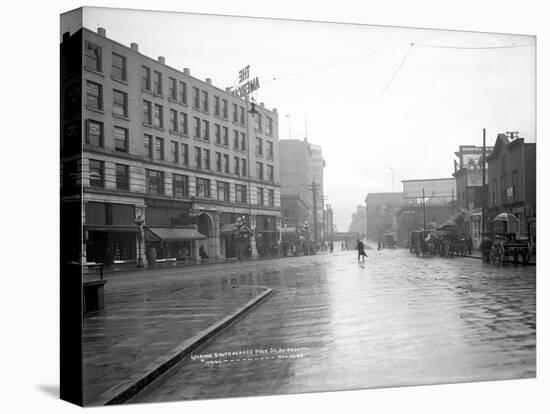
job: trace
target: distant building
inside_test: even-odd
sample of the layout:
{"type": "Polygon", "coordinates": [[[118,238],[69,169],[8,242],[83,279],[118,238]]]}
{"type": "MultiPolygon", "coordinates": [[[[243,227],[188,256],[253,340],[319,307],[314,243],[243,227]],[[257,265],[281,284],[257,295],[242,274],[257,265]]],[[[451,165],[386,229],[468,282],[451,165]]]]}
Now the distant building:
{"type": "Polygon", "coordinates": [[[383,237],[386,232],[391,231],[395,231],[397,226],[396,217],[396,213],[401,207],[405,205],[405,200],[402,192],[388,192],[384,193],[369,193],[366,198],[367,220],[367,238],[371,240],[377,240],[383,237]]]}
{"type": "Polygon", "coordinates": [[[428,179],[402,180],[403,186],[403,198],[407,200],[407,204],[412,204],[420,202],[424,194],[426,205],[439,204],[446,204],[456,199],[456,179],[451,177],[452,178],[434,178],[428,179]]]}
{"type": "Polygon", "coordinates": [[[536,241],[536,143],[525,143],[523,138],[518,138],[514,136],[503,134],[498,134],[492,153],[487,157],[488,169],[488,225],[494,217],[501,212],[508,212],[514,214],[519,220],[519,227],[508,229],[508,231],[516,231],[522,236],[529,237],[532,241],[536,241]]]}
{"type": "Polygon", "coordinates": [[[359,234],[361,238],[365,237],[367,230],[367,224],[366,205],[361,204],[356,207],[356,212],[352,214],[352,218],[351,223],[347,232],[351,232],[359,234]]]}

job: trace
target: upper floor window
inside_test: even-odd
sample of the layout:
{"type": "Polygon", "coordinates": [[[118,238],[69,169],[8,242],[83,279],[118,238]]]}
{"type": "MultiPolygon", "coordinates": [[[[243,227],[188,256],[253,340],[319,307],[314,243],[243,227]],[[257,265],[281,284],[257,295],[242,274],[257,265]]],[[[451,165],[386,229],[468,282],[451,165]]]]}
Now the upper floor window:
{"type": "Polygon", "coordinates": [[[101,49],[99,46],[92,43],[86,40],[85,49],[85,67],[98,72],[102,72],[102,58],[101,49]]]}
{"type": "Polygon", "coordinates": [[[189,187],[188,182],[188,176],[181,175],[177,174],[173,174],[173,193],[174,197],[188,197],[188,191],[189,187]]]}
{"type": "Polygon", "coordinates": [[[150,68],[146,66],[142,66],[142,87],[144,90],[151,91],[151,70],[150,68]]]}
{"type": "Polygon", "coordinates": [[[203,167],[205,169],[210,170],[210,150],[206,149],[203,149],[203,154],[204,158],[203,167]]]}
{"type": "Polygon", "coordinates": [[[128,115],[128,97],[127,93],[117,90],[113,90],[113,113],[120,116],[127,117],[128,115]]]}
{"type": "Polygon", "coordinates": [[[239,149],[239,131],[235,130],[234,131],[234,147],[235,149],[239,149]]]}
{"type": "Polygon", "coordinates": [[[240,123],[243,125],[245,125],[245,109],[244,107],[240,107],[240,123]]]}
{"type": "Polygon", "coordinates": [[[214,98],[214,115],[219,116],[220,116],[221,107],[220,102],[220,97],[215,95],[214,98]]]}
{"type": "Polygon", "coordinates": [[[244,132],[242,132],[240,133],[241,141],[241,150],[244,151],[246,150],[246,136],[244,132]]]}
{"type": "Polygon", "coordinates": [[[150,125],[152,124],[152,105],[151,101],[143,100],[143,122],[150,125]]]}
{"type": "Polygon", "coordinates": [[[153,142],[153,138],[151,135],[145,134],[144,135],[144,144],[145,156],[150,159],[153,159],[153,145],[152,140],[153,142]]]}
{"type": "Polygon", "coordinates": [[[241,174],[244,178],[247,174],[247,160],[244,158],[242,158],[241,161],[241,174]]]}
{"type": "Polygon", "coordinates": [[[188,117],[186,113],[180,113],[180,132],[186,135],[188,134],[188,117]]]}
{"type": "Polygon", "coordinates": [[[196,195],[199,197],[206,197],[206,198],[210,197],[210,180],[202,178],[197,178],[196,181],[196,195]]]}
{"type": "Polygon", "coordinates": [[[265,179],[264,178],[263,169],[263,164],[260,162],[256,162],[256,178],[257,178],[261,180],[265,179]]]}
{"type": "Polygon", "coordinates": [[[117,190],[129,190],[130,179],[129,174],[129,166],[127,165],[119,164],[115,164],[116,186],[117,190]]]}
{"type": "Polygon", "coordinates": [[[154,81],[153,85],[154,91],[155,94],[162,95],[162,74],[159,72],[158,71],[154,71],[154,81]]]}
{"type": "Polygon", "coordinates": [[[115,53],[112,53],[112,77],[115,79],[125,81],[127,80],[127,76],[126,57],[115,53]]]}
{"type": "Polygon", "coordinates": [[[92,145],[100,147],[103,147],[104,143],[104,132],[103,123],[91,120],[87,120],[86,124],[86,144],[92,145]]]}
{"type": "Polygon", "coordinates": [[[273,150],[273,142],[269,141],[267,141],[267,157],[269,158],[273,158],[274,155],[273,150]]]}
{"type": "Polygon", "coordinates": [[[160,104],[155,104],[154,107],[154,126],[161,128],[163,128],[163,108],[160,104]]]}
{"type": "Polygon", "coordinates": [[[223,99],[222,102],[222,115],[224,119],[228,119],[228,101],[225,99],[223,99]]]}
{"type": "Polygon", "coordinates": [[[267,165],[267,167],[268,177],[267,177],[270,182],[274,182],[274,167],[271,165],[267,165]]]}
{"type": "Polygon", "coordinates": [[[115,150],[121,152],[128,152],[128,148],[129,136],[128,129],[120,127],[114,126],[114,130],[115,150]]]}
{"type": "Polygon", "coordinates": [[[209,121],[205,120],[203,120],[203,131],[202,138],[205,140],[209,140],[210,136],[209,131],[209,121]]]}
{"type": "Polygon", "coordinates": [[[177,115],[177,111],[173,109],[170,109],[170,121],[169,119],[170,125],[170,130],[178,132],[178,124],[177,115]]]}
{"type": "Polygon", "coordinates": [[[254,117],[255,121],[255,130],[261,132],[262,130],[262,117],[260,113],[256,113],[254,117]]]}
{"type": "Polygon", "coordinates": [[[155,141],[155,158],[159,160],[164,160],[164,139],[162,138],[157,137],[155,141]]]}
{"type": "Polygon", "coordinates": [[[263,206],[264,204],[264,189],[258,187],[257,190],[257,203],[259,206],[263,206]]]}
{"type": "Polygon", "coordinates": [[[216,144],[221,144],[221,125],[217,124],[215,124],[215,140],[216,144]]]}
{"type": "Polygon", "coordinates": [[[181,82],[180,80],[179,84],[180,90],[179,89],[180,98],[180,102],[183,104],[187,104],[187,85],[185,82],[181,82]]]}
{"type": "Polygon", "coordinates": [[[102,161],[90,159],[89,162],[89,178],[90,186],[95,187],[99,187],[104,188],[104,162],[102,161]]]}
{"type": "Polygon", "coordinates": [[[171,162],[175,163],[179,163],[179,143],[175,141],[171,141],[170,153],[171,155],[171,162]]]}
{"type": "Polygon", "coordinates": [[[268,206],[270,207],[274,207],[275,205],[274,191],[273,189],[269,189],[268,192],[268,206]]]}
{"type": "Polygon", "coordinates": [[[216,152],[215,155],[215,159],[216,171],[218,172],[222,172],[222,155],[220,152],[216,152]]]}
{"type": "Polygon", "coordinates": [[[175,78],[170,77],[169,80],[169,98],[173,100],[177,100],[178,95],[177,94],[177,82],[175,78]]]}
{"type": "Polygon", "coordinates": [[[190,165],[189,164],[189,155],[188,144],[183,143],[181,144],[182,150],[182,164],[186,166],[190,165]]]}
{"type": "Polygon", "coordinates": [[[234,173],[235,175],[239,175],[240,173],[240,158],[238,157],[234,157],[234,173]]]}
{"type": "Polygon", "coordinates": [[[147,193],[156,194],[164,194],[164,173],[160,171],[151,170],[147,169],[146,172],[146,187],[147,193]]]}
{"type": "Polygon", "coordinates": [[[206,112],[210,111],[209,110],[209,106],[208,93],[207,91],[202,91],[202,110],[206,112]]]}
{"type": "Polygon", "coordinates": [[[224,173],[229,174],[230,168],[229,159],[229,155],[227,154],[223,154],[223,171],[224,173]]]}
{"type": "Polygon", "coordinates": [[[199,118],[198,117],[194,117],[194,137],[196,138],[200,138],[201,136],[201,122],[199,118]]]}
{"type": "Polygon", "coordinates": [[[87,80],[86,85],[86,104],[88,108],[96,109],[101,110],[103,109],[102,85],[87,80]]]}
{"type": "Polygon", "coordinates": [[[225,146],[229,146],[229,129],[227,127],[223,127],[223,145],[225,146]]]}
{"type": "Polygon", "coordinates": [[[199,147],[195,147],[195,164],[196,168],[201,169],[202,167],[202,149],[199,147]]]}
{"type": "Polygon", "coordinates": [[[235,201],[238,203],[247,203],[247,187],[244,185],[239,184],[235,184],[235,201]]]}
{"type": "Polygon", "coordinates": [[[218,196],[218,200],[224,201],[228,201],[230,200],[230,196],[229,183],[225,182],[218,181],[217,184],[218,196]]]}
{"type": "Polygon", "coordinates": [[[238,112],[238,105],[234,103],[233,106],[233,120],[234,122],[238,122],[239,121],[238,112]]]}
{"type": "Polygon", "coordinates": [[[199,88],[195,87],[193,87],[193,107],[197,109],[200,109],[200,97],[199,88]]]}
{"type": "Polygon", "coordinates": [[[259,155],[263,155],[263,141],[261,138],[257,137],[256,138],[256,154],[259,155]]]}
{"type": "Polygon", "coordinates": [[[266,129],[266,134],[272,136],[273,134],[273,119],[269,117],[266,117],[266,124],[267,122],[266,129]]]}

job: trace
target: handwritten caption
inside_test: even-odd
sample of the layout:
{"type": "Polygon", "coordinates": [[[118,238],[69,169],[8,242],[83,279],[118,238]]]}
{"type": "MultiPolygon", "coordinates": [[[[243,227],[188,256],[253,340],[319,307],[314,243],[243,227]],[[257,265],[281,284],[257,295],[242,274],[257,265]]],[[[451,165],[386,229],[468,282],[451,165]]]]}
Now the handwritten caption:
{"type": "Polygon", "coordinates": [[[310,349],[309,347],[266,347],[264,348],[254,348],[250,349],[203,353],[190,355],[191,360],[200,362],[208,366],[220,365],[230,363],[235,363],[247,361],[278,360],[300,359],[305,357],[310,349]]]}

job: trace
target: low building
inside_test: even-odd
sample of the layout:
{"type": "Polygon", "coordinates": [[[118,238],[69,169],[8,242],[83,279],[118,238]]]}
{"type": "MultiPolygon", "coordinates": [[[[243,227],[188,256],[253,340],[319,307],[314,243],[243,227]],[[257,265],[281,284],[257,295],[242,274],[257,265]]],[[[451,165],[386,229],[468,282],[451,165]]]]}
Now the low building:
{"type": "Polygon", "coordinates": [[[367,239],[376,241],[383,237],[387,231],[395,231],[397,223],[396,220],[396,213],[401,207],[405,205],[405,200],[402,192],[386,192],[382,193],[369,193],[366,198],[366,207],[367,221],[366,225],[367,239]]]}

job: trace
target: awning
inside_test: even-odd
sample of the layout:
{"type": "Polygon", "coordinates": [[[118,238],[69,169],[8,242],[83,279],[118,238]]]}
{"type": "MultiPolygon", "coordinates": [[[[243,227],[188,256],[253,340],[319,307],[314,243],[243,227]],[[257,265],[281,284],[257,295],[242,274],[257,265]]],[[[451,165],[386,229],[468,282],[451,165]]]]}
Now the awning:
{"type": "Polygon", "coordinates": [[[156,228],[146,227],[146,241],[179,241],[202,240],[207,238],[206,236],[196,230],[192,228],[156,228]]]}
{"type": "Polygon", "coordinates": [[[138,227],[136,226],[120,226],[100,225],[84,225],[84,230],[89,231],[113,232],[133,232],[137,233],[138,231],[138,227]]]}

